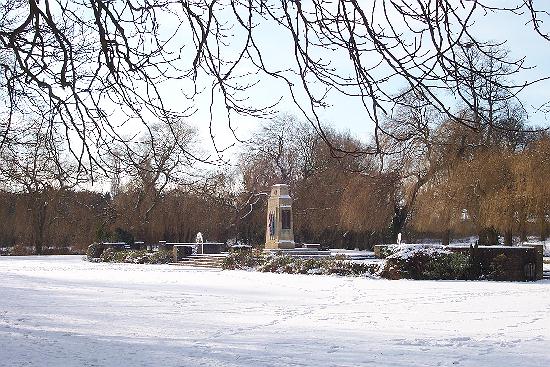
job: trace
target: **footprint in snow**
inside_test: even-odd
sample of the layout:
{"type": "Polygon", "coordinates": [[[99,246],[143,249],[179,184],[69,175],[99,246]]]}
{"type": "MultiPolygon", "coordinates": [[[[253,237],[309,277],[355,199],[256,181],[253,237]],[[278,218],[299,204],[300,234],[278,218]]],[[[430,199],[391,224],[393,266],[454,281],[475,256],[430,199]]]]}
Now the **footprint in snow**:
{"type": "Polygon", "coordinates": [[[342,348],[339,346],[332,346],[330,347],[329,348],[328,353],[333,353],[337,352],[342,348]]]}

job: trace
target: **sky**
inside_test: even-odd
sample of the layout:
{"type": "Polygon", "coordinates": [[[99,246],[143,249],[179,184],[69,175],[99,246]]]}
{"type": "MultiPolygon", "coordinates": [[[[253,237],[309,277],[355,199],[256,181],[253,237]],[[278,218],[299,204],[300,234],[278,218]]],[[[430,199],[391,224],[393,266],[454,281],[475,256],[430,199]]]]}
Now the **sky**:
{"type": "MultiPolygon", "coordinates": [[[[245,116],[230,112],[231,127],[227,118],[228,113],[218,95],[212,100],[208,91],[213,80],[199,71],[197,85],[201,92],[192,103],[186,98],[194,88],[191,77],[178,75],[175,71],[177,79],[158,85],[167,107],[181,111],[191,106],[196,112],[185,119],[200,132],[202,155],[215,159],[213,145],[223,152],[222,158],[232,160],[241,148],[240,141],[247,139],[264,121],[255,117],[245,116]]],[[[478,12],[468,29],[480,40],[492,40],[503,43],[502,47],[509,50],[511,59],[525,58],[525,65],[533,67],[516,76],[516,84],[550,76],[550,43],[535,33],[526,14],[478,12]]],[[[281,72],[294,83],[292,90],[298,105],[291,100],[289,87],[283,81],[261,75],[256,75],[251,65],[245,62],[236,69],[235,75],[252,73],[240,80],[259,83],[247,92],[235,96],[254,106],[264,106],[279,101],[275,109],[279,114],[293,114],[300,118],[311,117],[311,111],[307,107],[307,98],[298,78],[289,71],[281,72]]],[[[317,109],[318,117],[321,122],[339,131],[346,131],[366,142],[372,137],[374,125],[363,105],[360,98],[345,96],[332,90],[327,93],[326,107],[317,109]]],[[[262,60],[270,70],[285,70],[293,67],[294,45],[287,30],[268,20],[257,22],[254,31],[257,43],[262,53],[262,60]]],[[[177,30],[177,36],[170,41],[172,46],[185,45],[177,66],[186,71],[192,64],[196,49],[191,41],[188,19],[171,16],[168,12],[161,15],[158,32],[159,37],[167,37],[177,30]]],[[[546,80],[527,88],[518,95],[529,114],[529,123],[538,127],[550,127],[549,116],[536,110],[550,100],[550,82],[546,80]]],[[[220,46],[222,54],[229,60],[234,57],[246,40],[246,36],[235,22],[232,12],[219,1],[216,15],[222,24],[227,37],[223,39],[225,44],[220,46]]],[[[311,56],[329,62],[336,72],[342,75],[353,75],[346,49],[325,49],[321,51],[311,50],[311,56]]],[[[401,19],[389,13],[390,24],[384,21],[382,5],[391,3],[380,1],[362,1],[361,6],[370,14],[369,8],[375,7],[372,22],[379,27],[394,27],[399,30],[405,29],[401,19]]],[[[393,76],[384,84],[389,94],[395,95],[406,87],[402,79],[393,76]]],[[[118,105],[109,104],[109,97],[104,97],[115,125],[126,118],[118,105]]],[[[128,136],[138,136],[143,127],[131,122],[120,127],[120,132],[128,136]]],[[[364,52],[361,60],[373,66],[381,59],[375,52],[364,52]]],[[[456,97],[447,93],[442,98],[450,109],[458,109],[456,97]]],[[[519,0],[483,0],[500,6],[522,2],[519,0]]],[[[371,73],[376,77],[382,77],[389,69],[382,67],[371,73]]],[[[317,85],[310,84],[313,93],[319,95],[325,91],[317,85]]],[[[464,0],[455,4],[464,4],[466,8],[478,2],[464,0]]],[[[311,0],[301,0],[302,7],[311,6],[311,0]]],[[[534,3],[541,8],[547,1],[539,0],[534,3]]],[[[325,1],[323,5],[329,7],[339,3],[325,1]]],[[[289,6],[296,7],[297,2],[288,2],[289,6]]],[[[550,26],[542,24],[543,28],[550,30],[550,26]]],[[[147,122],[149,116],[143,116],[147,122]]]]}
{"type": "MultiPolygon", "coordinates": [[[[478,13],[470,28],[479,40],[502,42],[502,48],[509,50],[509,59],[519,59],[525,57],[525,65],[531,68],[515,76],[514,82],[521,83],[550,76],[550,44],[534,32],[526,14],[520,15],[509,13],[478,13]]],[[[319,119],[337,130],[350,132],[357,137],[366,141],[373,133],[373,125],[361,104],[361,99],[328,93],[328,107],[319,111],[319,119]]],[[[293,56],[293,49],[286,36],[273,28],[269,24],[259,31],[260,38],[264,45],[262,49],[266,63],[274,67],[278,65],[282,68],[288,65],[293,56]]],[[[550,100],[550,83],[547,79],[525,89],[518,95],[527,111],[530,124],[541,128],[550,127],[549,116],[537,110],[550,100]]],[[[259,104],[281,99],[277,107],[280,112],[301,115],[299,110],[290,99],[287,87],[275,80],[261,79],[262,87],[254,89],[249,98],[255,103],[259,104]]],[[[237,142],[227,124],[225,109],[219,103],[214,105],[213,127],[215,144],[221,148],[228,147],[237,142]]],[[[210,120],[209,99],[201,96],[197,105],[197,113],[191,119],[201,132],[203,140],[210,141],[209,118],[210,120]]],[[[259,119],[237,116],[232,123],[238,139],[246,139],[263,122],[259,119]]],[[[339,69],[345,62],[341,54],[329,51],[323,57],[329,60],[339,69]]],[[[442,97],[451,108],[456,109],[458,101],[455,96],[448,94],[442,97]]],[[[389,87],[397,93],[406,86],[402,83],[395,82],[389,87]]],[[[230,157],[237,149],[229,149],[225,156],[230,157]]],[[[305,95],[298,91],[297,96],[305,101],[305,95]]],[[[403,26],[396,18],[396,26],[403,26]]]]}

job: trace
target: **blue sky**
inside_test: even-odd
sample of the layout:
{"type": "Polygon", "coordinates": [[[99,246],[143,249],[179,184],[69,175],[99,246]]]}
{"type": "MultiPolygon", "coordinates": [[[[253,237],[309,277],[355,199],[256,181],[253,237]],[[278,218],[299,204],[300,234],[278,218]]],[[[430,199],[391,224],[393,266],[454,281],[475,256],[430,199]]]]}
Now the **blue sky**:
{"type": "MultiPolygon", "coordinates": [[[[518,59],[525,57],[525,65],[533,68],[516,75],[514,81],[518,83],[539,79],[550,75],[550,44],[534,32],[527,15],[517,15],[509,13],[479,13],[470,28],[479,40],[504,42],[502,47],[509,50],[511,59],[518,59]]],[[[339,130],[348,130],[361,139],[367,139],[372,133],[373,125],[358,98],[348,97],[331,93],[327,100],[329,107],[319,111],[320,120],[339,130]]],[[[258,31],[264,43],[265,61],[271,65],[286,66],[293,57],[293,50],[286,37],[277,30],[270,29],[268,24],[258,31]]],[[[540,127],[550,127],[547,114],[536,110],[550,100],[550,81],[543,81],[522,91],[519,96],[529,115],[530,124],[540,127]]],[[[249,96],[251,103],[264,104],[282,98],[278,108],[282,113],[300,114],[299,110],[288,97],[288,90],[283,84],[272,80],[262,79],[260,88],[256,88],[249,96]]],[[[216,143],[221,147],[227,146],[235,142],[230,131],[227,127],[226,112],[218,102],[214,109],[213,128],[216,143]]],[[[261,122],[257,119],[236,116],[232,122],[239,138],[247,138],[254,129],[261,122]]],[[[206,127],[210,116],[205,96],[203,101],[198,103],[198,114],[191,119],[199,126],[204,138],[209,141],[209,131],[206,127]]],[[[326,57],[337,67],[346,62],[335,52],[327,52],[326,57]]],[[[450,108],[458,108],[457,101],[454,96],[448,94],[443,97],[450,108]]],[[[397,93],[406,86],[396,81],[391,87],[397,93]]],[[[297,99],[303,98],[305,103],[305,95],[298,90],[297,99]]]]}
{"type": "MultiPolygon", "coordinates": [[[[526,57],[525,65],[534,67],[516,76],[515,82],[520,83],[550,76],[550,44],[535,33],[527,15],[517,15],[510,13],[486,13],[480,12],[474,20],[470,29],[477,39],[504,42],[503,47],[509,50],[511,60],[526,57]]],[[[246,139],[255,128],[261,123],[260,119],[232,114],[232,132],[228,125],[227,113],[219,97],[214,98],[211,117],[209,86],[212,80],[204,75],[199,76],[199,89],[205,89],[194,101],[197,112],[188,118],[189,122],[195,125],[201,133],[205,151],[212,151],[210,133],[214,134],[214,141],[220,150],[238,142],[233,136],[233,131],[241,139],[246,139]]],[[[360,139],[367,140],[372,134],[374,125],[357,97],[347,97],[330,91],[327,100],[329,107],[317,110],[320,120],[336,129],[349,131],[360,139]]],[[[255,30],[265,63],[273,69],[283,69],[292,65],[293,55],[293,45],[289,40],[289,33],[271,23],[262,23],[255,30]]],[[[282,98],[276,109],[281,112],[300,115],[300,111],[289,97],[288,86],[278,81],[262,75],[257,86],[244,95],[249,103],[256,106],[270,104],[282,98]]],[[[537,108],[550,100],[550,81],[543,81],[524,90],[519,96],[529,114],[529,122],[539,127],[549,127],[550,123],[546,114],[537,112],[537,108]]],[[[170,107],[183,108],[189,106],[189,101],[185,99],[182,89],[189,93],[193,86],[190,80],[183,79],[163,85],[162,90],[170,107]]],[[[345,51],[328,51],[317,56],[329,61],[337,70],[345,74],[351,72],[345,51]]],[[[229,58],[244,41],[243,33],[239,33],[238,28],[231,28],[233,36],[229,38],[224,51],[229,58]]],[[[187,43],[189,53],[182,58],[182,65],[189,67],[195,52],[189,43],[189,29],[181,29],[179,43],[187,43]]],[[[396,94],[407,86],[398,80],[393,80],[387,84],[389,92],[396,94]]],[[[296,82],[294,90],[297,99],[303,107],[307,106],[307,97],[296,82]]],[[[450,109],[456,109],[458,102],[453,95],[448,94],[442,97],[450,109]]],[[[165,19],[162,24],[167,33],[179,24],[172,19],[165,19]]],[[[238,71],[246,72],[248,66],[244,63],[238,71]]],[[[494,2],[500,4],[512,4],[513,1],[499,1],[494,2]]],[[[399,19],[396,19],[394,26],[399,27],[399,19]]],[[[321,89],[312,87],[315,92],[320,93],[321,89]]],[[[365,7],[372,6],[373,2],[365,3],[365,7]]],[[[228,155],[232,155],[235,149],[230,149],[228,155]]],[[[372,58],[374,63],[377,55],[373,53],[372,58]]],[[[473,3],[466,1],[467,5],[473,3]]]]}

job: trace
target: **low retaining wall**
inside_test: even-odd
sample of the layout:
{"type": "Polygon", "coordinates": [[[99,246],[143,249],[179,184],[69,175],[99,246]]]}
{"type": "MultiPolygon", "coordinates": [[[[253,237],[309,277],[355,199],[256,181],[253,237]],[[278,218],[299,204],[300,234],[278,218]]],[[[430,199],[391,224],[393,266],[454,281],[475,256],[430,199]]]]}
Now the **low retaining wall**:
{"type": "Polygon", "coordinates": [[[535,245],[533,246],[472,246],[468,247],[450,246],[447,248],[454,252],[460,252],[470,255],[472,264],[481,277],[491,273],[496,280],[513,281],[526,281],[539,280],[543,278],[543,246],[535,245]]]}

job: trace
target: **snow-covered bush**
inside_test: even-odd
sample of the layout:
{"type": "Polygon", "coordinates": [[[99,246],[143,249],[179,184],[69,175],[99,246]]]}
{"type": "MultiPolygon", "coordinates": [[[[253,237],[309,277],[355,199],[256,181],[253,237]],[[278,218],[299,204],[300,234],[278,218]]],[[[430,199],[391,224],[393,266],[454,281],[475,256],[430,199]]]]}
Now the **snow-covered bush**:
{"type": "Polygon", "coordinates": [[[390,279],[399,279],[403,278],[412,279],[469,279],[470,275],[470,263],[468,255],[460,253],[454,253],[446,249],[442,246],[426,245],[404,245],[392,255],[388,256],[383,270],[380,276],[390,279]]]}
{"type": "Polygon", "coordinates": [[[112,248],[106,248],[100,256],[102,262],[128,263],[143,264],[165,264],[173,261],[171,252],[162,250],[154,253],[151,253],[144,250],[128,250],[118,251],[112,248]]]}
{"type": "Polygon", "coordinates": [[[89,244],[86,254],[88,260],[96,259],[101,257],[102,254],[105,249],[105,245],[98,243],[92,243],[90,246],[89,244]]]}
{"type": "Polygon", "coordinates": [[[173,253],[170,251],[163,250],[159,250],[159,251],[152,253],[149,257],[150,261],[148,261],[152,264],[164,264],[173,262],[173,253]]]}
{"type": "Polygon", "coordinates": [[[265,256],[262,251],[258,250],[254,250],[250,251],[238,251],[230,252],[228,256],[224,258],[222,265],[222,269],[230,270],[239,269],[253,269],[265,262],[265,256]]]}
{"type": "Polygon", "coordinates": [[[389,245],[385,246],[381,246],[380,249],[380,253],[379,257],[383,259],[388,257],[399,251],[400,246],[396,245],[389,245]]]}
{"type": "Polygon", "coordinates": [[[100,257],[103,262],[124,262],[126,255],[126,251],[116,251],[115,249],[108,247],[110,248],[103,249],[105,250],[101,253],[100,257]]]}
{"type": "Polygon", "coordinates": [[[33,251],[32,247],[23,246],[23,245],[18,244],[12,247],[11,248],[9,254],[12,256],[23,256],[32,255],[33,251]]]}
{"type": "Polygon", "coordinates": [[[258,270],[263,272],[286,273],[298,273],[299,267],[296,263],[296,259],[290,256],[280,255],[276,255],[267,257],[265,263],[259,266],[258,270]]]}
{"type": "Polygon", "coordinates": [[[285,255],[266,255],[258,250],[251,253],[247,252],[233,253],[226,257],[223,264],[223,269],[248,269],[266,272],[296,274],[312,274],[352,276],[371,276],[377,274],[379,268],[377,264],[368,264],[354,263],[346,259],[342,256],[319,258],[301,258],[285,255]]]}

